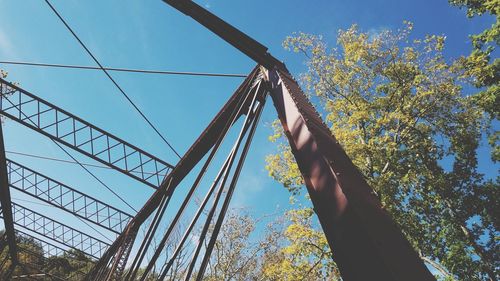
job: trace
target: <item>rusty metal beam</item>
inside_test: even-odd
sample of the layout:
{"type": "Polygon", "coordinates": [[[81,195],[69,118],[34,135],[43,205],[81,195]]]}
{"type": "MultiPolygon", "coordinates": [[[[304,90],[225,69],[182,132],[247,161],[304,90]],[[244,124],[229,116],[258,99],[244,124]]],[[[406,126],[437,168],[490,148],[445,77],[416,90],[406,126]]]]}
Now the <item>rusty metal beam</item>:
{"type": "Polygon", "coordinates": [[[192,18],[219,36],[227,42],[248,56],[259,64],[264,66],[267,68],[272,68],[279,65],[285,65],[267,52],[268,48],[252,38],[218,17],[197,4],[193,1],[187,0],[162,0],[166,3],[172,6],[183,13],[192,18]]]}
{"type": "Polygon", "coordinates": [[[12,206],[9,185],[7,169],[5,150],[3,135],[2,123],[0,125],[0,199],[1,207],[5,230],[6,238],[9,248],[9,252],[11,259],[12,263],[15,264],[18,262],[17,252],[17,248],[15,236],[13,216],[12,211],[12,206]]]}

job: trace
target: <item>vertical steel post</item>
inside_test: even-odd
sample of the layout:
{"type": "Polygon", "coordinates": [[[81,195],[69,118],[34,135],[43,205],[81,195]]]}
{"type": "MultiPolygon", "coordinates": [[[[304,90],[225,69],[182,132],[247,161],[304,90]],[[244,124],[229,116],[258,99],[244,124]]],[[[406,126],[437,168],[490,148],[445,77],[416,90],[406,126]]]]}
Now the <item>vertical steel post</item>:
{"type": "Polygon", "coordinates": [[[3,129],[0,123],[0,200],[3,216],[6,238],[9,248],[9,252],[11,259],[12,264],[14,265],[18,263],[17,250],[17,245],[15,240],[15,236],[13,220],[11,200],[8,178],[6,162],[5,147],[4,148],[3,129]]]}

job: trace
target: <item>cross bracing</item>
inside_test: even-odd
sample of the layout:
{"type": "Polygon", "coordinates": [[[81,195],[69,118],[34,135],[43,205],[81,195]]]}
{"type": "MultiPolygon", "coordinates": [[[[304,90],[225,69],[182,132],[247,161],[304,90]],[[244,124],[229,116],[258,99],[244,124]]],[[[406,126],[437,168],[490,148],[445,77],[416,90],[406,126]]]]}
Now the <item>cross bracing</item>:
{"type": "Polygon", "coordinates": [[[109,166],[137,180],[154,188],[158,187],[165,176],[172,169],[172,165],[129,143],[54,105],[15,85],[0,78],[0,110],[1,114],[81,153],[101,163],[109,166]]]}
{"type": "Polygon", "coordinates": [[[20,246],[20,248],[30,249],[30,246],[22,242],[28,241],[41,248],[41,254],[45,257],[57,256],[61,256],[67,252],[67,250],[45,240],[40,239],[21,230],[16,229],[16,240],[20,246]]]}
{"type": "Polygon", "coordinates": [[[95,258],[99,258],[109,246],[109,244],[101,240],[91,236],[81,231],[34,211],[28,209],[16,203],[12,203],[13,216],[15,225],[34,232],[42,236],[65,245],[76,250],[79,250],[95,258]]]}
{"type": "MultiPolygon", "coordinates": [[[[22,273],[9,277],[13,280],[36,280],[47,277],[51,280],[64,281],[69,281],[63,277],[62,277],[57,274],[53,274],[46,272],[43,269],[50,263],[47,257],[43,256],[29,248],[20,247],[20,268],[22,269],[22,273]],[[34,270],[37,273],[33,273],[34,270]]],[[[86,275],[82,272],[76,272],[75,274],[78,279],[72,279],[75,280],[79,280],[86,275]]]]}
{"type": "Polygon", "coordinates": [[[37,172],[11,160],[7,160],[7,169],[10,187],[30,195],[54,206],[60,208],[80,217],[118,234],[122,231],[132,216],[102,201],[81,192],[49,177],[37,172]]]}

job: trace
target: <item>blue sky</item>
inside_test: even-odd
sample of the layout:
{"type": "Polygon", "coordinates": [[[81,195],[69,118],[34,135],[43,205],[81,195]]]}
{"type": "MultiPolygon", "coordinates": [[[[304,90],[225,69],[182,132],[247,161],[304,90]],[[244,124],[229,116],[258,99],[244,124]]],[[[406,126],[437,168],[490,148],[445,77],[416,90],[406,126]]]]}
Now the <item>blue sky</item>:
{"type": "MultiPolygon", "coordinates": [[[[54,5],[104,66],[171,70],[232,73],[249,73],[255,63],[192,20],[159,0],[141,1],[85,1],[53,0],[54,5]]],[[[197,2],[267,46],[272,54],[286,62],[291,72],[297,76],[305,70],[301,56],[283,50],[281,43],[286,36],[299,31],[323,35],[330,44],[334,46],[337,31],[356,23],[364,30],[372,32],[400,28],[404,19],[414,22],[414,36],[423,37],[426,33],[447,35],[446,55],[451,58],[470,53],[470,35],[491,25],[491,18],[467,19],[463,10],[452,7],[444,0],[298,1],[253,1],[213,0],[197,2]]],[[[53,103],[173,164],[177,158],[134,111],[103,73],[96,71],[33,68],[0,64],[0,68],[9,71],[8,80],[19,82],[22,87],[53,103]]],[[[113,73],[112,75],[179,152],[184,153],[241,82],[240,78],[191,77],[113,73]]],[[[69,64],[93,65],[92,60],[71,36],[43,1],[0,0],[0,60],[13,60],[69,64]]],[[[264,167],[264,156],[273,152],[274,146],[266,140],[270,132],[269,124],[277,117],[270,101],[267,105],[233,201],[233,206],[245,206],[257,216],[288,208],[288,193],[268,177],[264,167]]],[[[130,212],[127,208],[75,165],[62,164],[8,154],[10,158],[109,202],[130,212]]],[[[11,121],[4,123],[4,136],[7,150],[67,159],[65,155],[47,139],[11,121]]],[[[115,172],[99,169],[92,170],[136,208],[140,208],[152,192],[150,188],[115,172]]],[[[48,212],[69,223],[74,219],[59,212],[40,205],[18,201],[37,210],[48,212]]],[[[496,168],[490,165],[488,150],[482,150],[480,156],[481,167],[485,173],[496,173],[496,168]]],[[[12,197],[24,200],[34,200],[14,192],[12,197]]],[[[93,161],[73,153],[79,159],[88,163],[93,161]]],[[[82,229],[92,231],[82,224],[82,229]]]]}

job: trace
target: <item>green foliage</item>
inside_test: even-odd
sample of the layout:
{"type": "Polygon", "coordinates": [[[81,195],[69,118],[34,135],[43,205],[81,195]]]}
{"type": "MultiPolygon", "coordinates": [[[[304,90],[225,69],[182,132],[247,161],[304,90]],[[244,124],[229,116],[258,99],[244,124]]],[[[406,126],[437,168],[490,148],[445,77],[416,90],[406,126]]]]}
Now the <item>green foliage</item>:
{"type": "Polygon", "coordinates": [[[471,36],[473,40],[473,44],[476,49],[481,49],[487,44],[491,42],[497,44],[495,45],[500,45],[500,27],[499,23],[500,9],[500,0],[449,0],[450,4],[457,6],[461,8],[466,8],[468,17],[480,16],[484,14],[488,14],[492,16],[496,17],[496,22],[492,24],[491,28],[485,29],[482,33],[475,35],[471,36]]]}
{"type": "Polygon", "coordinates": [[[315,230],[312,224],[314,211],[310,208],[298,208],[300,209],[290,211],[285,215],[289,223],[283,232],[283,246],[271,255],[265,255],[266,262],[263,264],[262,273],[262,277],[266,280],[287,280],[291,281],[300,280],[340,280],[340,275],[331,257],[331,252],[327,242],[326,238],[321,230],[315,230]]]}
{"type": "MultiPolygon", "coordinates": [[[[88,273],[94,263],[90,258],[80,251],[73,250],[69,250],[60,256],[55,256],[45,257],[42,245],[30,238],[23,236],[17,236],[18,256],[21,266],[17,266],[12,276],[20,275],[30,273],[35,274],[44,273],[48,275],[45,277],[40,277],[36,280],[54,280],[49,276],[56,276],[68,280],[82,280],[86,273],[88,273]]],[[[10,258],[7,263],[0,269],[0,276],[2,276],[8,269],[10,265],[10,258]]],[[[2,261],[9,255],[7,246],[0,255],[0,261],[2,261]]],[[[4,232],[0,230],[0,236],[4,232]]]]}
{"type": "MultiPolygon", "coordinates": [[[[473,49],[470,55],[459,60],[460,65],[464,70],[464,75],[472,78],[472,84],[481,90],[474,96],[474,101],[488,113],[492,119],[498,119],[500,107],[500,88],[499,84],[500,70],[500,59],[491,57],[496,47],[500,45],[500,0],[449,0],[450,4],[467,9],[467,17],[481,16],[485,14],[495,17],[495,20],[491,27],[486,29],[479,34],[471,35],[473,49]]],[[[492,148],[492,158],[495,162],[500,160],[500,153],[498,131],[489,134],[489,142],[492,148]]]]}
{"type": "MultiPolygon", "coordinates": [[[[496,279],[495,270],[500,266],[498,256],[498,215],[488,206],[496,197],[498,182],[485,182],[482,175],[477,172],[477,150],[483,133],[490,129],[491,117],[475,96],[466,96],[461,88],[473,75],[459,63],[449,63],[444,59],[445,36],[430,35],[420,40],[409,40],[413,25],[405,21],[405,27],[395,32],[387,30],[375,35],[361,32],[356,25],[346,30],[339,31],[337,48],[329,48],[320,36],[300,33],[287,38],[284,44],[285,48],[305,55],[308,69],[302,78],[309,93],[319,98],[318,106],[323,108],[332,132],[377,193],[386,209],[390,212],[421,256],[441,272],[445,277],[472,280],[496,279]]],[[[276,126],[271,140],[278,143],[278,152],[267,157],[267,168],[271,176],[297,195],[304,183],[280,127],[276,126]]]]}

